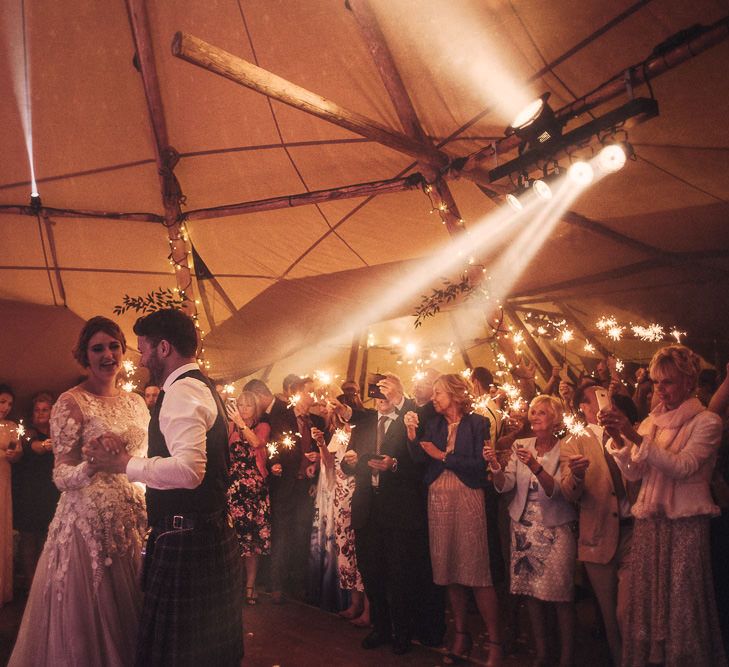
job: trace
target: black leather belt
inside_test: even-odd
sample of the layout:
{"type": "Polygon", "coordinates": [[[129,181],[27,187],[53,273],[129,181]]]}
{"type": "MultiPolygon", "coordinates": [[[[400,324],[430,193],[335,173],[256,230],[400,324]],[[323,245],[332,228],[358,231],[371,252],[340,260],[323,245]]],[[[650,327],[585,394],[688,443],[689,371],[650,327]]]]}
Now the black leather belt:
{"type": "Polygon", "coordinates": [[[209,527],[221,526],[228,520],[227,512],[221,511],[209,514],[192,513],[168,515],[159,520],[154,523],[153,528],[158,531],[185,530],[191,530],[209,527]]]}

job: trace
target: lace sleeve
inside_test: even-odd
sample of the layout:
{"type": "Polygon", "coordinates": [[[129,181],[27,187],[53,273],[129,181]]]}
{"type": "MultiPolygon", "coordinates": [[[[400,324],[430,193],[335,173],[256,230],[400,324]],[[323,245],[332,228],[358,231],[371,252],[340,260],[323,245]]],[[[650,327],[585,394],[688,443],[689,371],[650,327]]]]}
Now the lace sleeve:
{"type": "Polygon", "coordinates": [[[82,459],[81,448],[81,436],[83,421],[83,415],[77,402],[69,393],[62,395],[54,406],[50,422],[55,464],[53,474],[53,481],[60,491],[82,488],[90,483],[90,478],[87,472],[87,463],[82,459]]]}

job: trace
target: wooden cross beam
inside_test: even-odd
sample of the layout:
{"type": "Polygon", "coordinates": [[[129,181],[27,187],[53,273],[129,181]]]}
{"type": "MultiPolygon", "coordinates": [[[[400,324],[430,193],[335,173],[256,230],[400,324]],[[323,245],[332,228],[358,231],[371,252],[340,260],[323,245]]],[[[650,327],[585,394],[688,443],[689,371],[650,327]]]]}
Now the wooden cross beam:
{"type": "Polygon", "coordinates": [[[410,138],[356,112],[352,111],[228,52],[189,34],[178,32],[173,39],[172,52],[175,56],[288,105],[311,114],[429,164],[444,167],[449,161],[448,156],[440,151],[410,138]]]}

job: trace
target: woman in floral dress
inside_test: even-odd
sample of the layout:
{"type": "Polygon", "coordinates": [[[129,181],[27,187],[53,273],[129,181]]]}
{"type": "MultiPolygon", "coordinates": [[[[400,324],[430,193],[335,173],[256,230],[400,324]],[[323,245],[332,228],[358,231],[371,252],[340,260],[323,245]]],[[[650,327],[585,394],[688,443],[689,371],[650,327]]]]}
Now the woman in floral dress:
{"type": "Polygon", "coordinates": [[[537,653],[536,665],[547,665],[546,603],[554,604],[559,627],[561,648],[560,665],[573,665],[575,615],[573,599],[576,552],[576,541],[573,528],[577,517],[575,509],[560,493],[560,473],[559,464],[560,442],[556,434],[563,415],[561,402],[554,396],[539,395],[530,403],[528,415],[534,437],[517,439],[507,466],[503,470],[492,446],[484,446],[484,456],[492,473],[495,488],[502,493],[517,489],[509,507],[511,522],[511,594],[525,595],[537,653]]]}
{"type": "Polygon", "coordinates": [[[35,574],[15,646],[9,665],[16,667],[99,665],[123,667],[133,664],[142,600],[138,579],[142,540],[146,524],[145,500],[142,488],[128,480],[126,474],[91,473],[82,453],[83,446],[112,433],[122,440],[131,456],[146,454],[149,413],[141,396],[117,389],[116,379],[126,347],[124,335],[115,323],[103,317],[93,317],[82,330],[73,356],[89,373],[85,381],[60,396],[52,411],[50,432],[55,460],[53,479],[61,494],[35,574]]]}
{"type": "Polygon", "coordinates": [[[269,495],[267,481],[267,442],[271,431],[269,423],[259,421],[259,417],[255,394],[244,390],[237,400],[236,405],[227,405],[227,411],[232,423],[229,436],[231,485],[228,490],[228,503],[241,546],[241,554],[244,559],[246,570],[246,603],[255,606],[258,597],[255,588],[258,569],[259,557],[270,554],[271,542],[271,519],[269,495]]]}

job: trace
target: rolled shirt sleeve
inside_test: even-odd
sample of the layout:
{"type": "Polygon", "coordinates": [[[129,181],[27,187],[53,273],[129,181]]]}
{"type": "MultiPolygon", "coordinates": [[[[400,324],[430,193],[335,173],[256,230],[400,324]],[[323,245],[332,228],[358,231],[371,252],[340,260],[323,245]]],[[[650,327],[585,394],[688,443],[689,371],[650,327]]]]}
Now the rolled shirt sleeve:
{"type": "Polygon", "coordinates": [[[165,390],[165,396],[161,408],[159,418],[160,428],[171,456],[146,458],[142,457],[132,457],[127,466],[127,474],[130,480],[143,483],[152,488],[161,490],[178,488],[193,489],[200,485],[204,477],[206,468],[206,433],[213,425],[217,417],[217,407],[209,388],[197,379],[188,377],[173,382],[165,390]]]}

